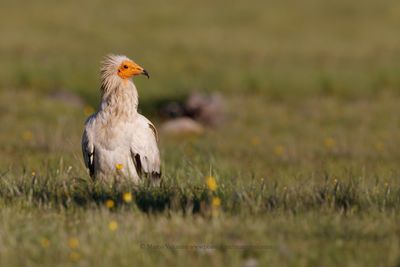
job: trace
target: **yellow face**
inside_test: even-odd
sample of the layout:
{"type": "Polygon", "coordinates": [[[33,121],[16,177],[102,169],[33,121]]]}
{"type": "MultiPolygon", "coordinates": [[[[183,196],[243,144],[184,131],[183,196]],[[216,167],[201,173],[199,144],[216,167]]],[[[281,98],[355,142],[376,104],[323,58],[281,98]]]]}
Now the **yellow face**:
{"type": "Polygon", "coordinates": [[[149,75],[146,70],[145,70],[140,66],[134,62],[129,60],[126,60],[122,62],[118,69],[118,75],[123,79],[128,79],[134,76],[142,74],[147,76],[149,79],[149,75]]]}

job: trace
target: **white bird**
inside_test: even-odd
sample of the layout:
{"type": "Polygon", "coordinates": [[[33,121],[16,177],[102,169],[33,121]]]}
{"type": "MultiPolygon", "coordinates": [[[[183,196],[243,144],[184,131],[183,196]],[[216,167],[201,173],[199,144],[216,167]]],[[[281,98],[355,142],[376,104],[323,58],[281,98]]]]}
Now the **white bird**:
{"type": "Polygon", "coordinates": [[[138,113],[138,92],[131,78],[136,75],[144,74],[149,78],[147,71],[125,56],[115,55],[107,55],[102,63],[101,72],[101,93],[102,97],[99,109],[86,120],[84,132],[82,138],[82,149],[84,161],[92,178],[108,179],[121,176],[131,179],[136,183],[142,178],[148,177],[153,181],[159,179],[161,175],[157,131],[153,124],[146,118],[138,113]]]}

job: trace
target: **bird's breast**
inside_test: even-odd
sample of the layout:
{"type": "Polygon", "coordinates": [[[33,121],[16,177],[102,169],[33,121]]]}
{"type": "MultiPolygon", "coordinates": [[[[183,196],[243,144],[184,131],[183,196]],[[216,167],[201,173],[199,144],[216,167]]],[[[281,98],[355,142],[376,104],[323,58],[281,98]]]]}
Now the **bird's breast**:
{"type": "Polygon", "coordinates": [[[96,143],[105,149],[109,150],[113,150],[117,149],[121,147],[128,147],[132,139],[133,132],[132,131],[131,123],[127,122],[120,121],[120,122],[113,121],[99,125],[98,129],[96,131],[96,143]]]}

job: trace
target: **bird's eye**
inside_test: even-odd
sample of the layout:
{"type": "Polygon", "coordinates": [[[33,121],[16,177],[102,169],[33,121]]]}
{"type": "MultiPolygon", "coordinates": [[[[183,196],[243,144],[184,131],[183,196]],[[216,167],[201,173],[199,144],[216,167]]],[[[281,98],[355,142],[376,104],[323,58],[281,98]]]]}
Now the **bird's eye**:
{"type": "Polygon", "coordinates": [[[129,67],[126,65],[124,65],[123,68],[126,69],[129,67]]]}

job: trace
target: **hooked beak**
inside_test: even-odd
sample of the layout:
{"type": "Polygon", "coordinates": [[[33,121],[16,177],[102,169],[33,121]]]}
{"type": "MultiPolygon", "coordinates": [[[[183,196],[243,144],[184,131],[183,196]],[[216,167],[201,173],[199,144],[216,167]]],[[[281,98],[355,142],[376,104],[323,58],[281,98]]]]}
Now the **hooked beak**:
{"type": "Polygon", "coordinates": [[[148,80],[150,77],[148,73],[145,69],[143,69],[142,74],[146,76],[147,76],[148,80]]]}

